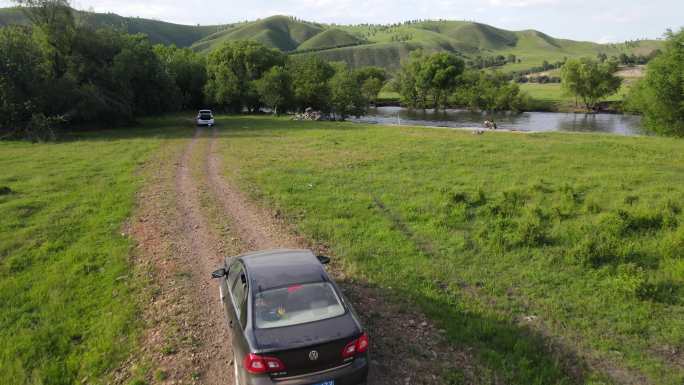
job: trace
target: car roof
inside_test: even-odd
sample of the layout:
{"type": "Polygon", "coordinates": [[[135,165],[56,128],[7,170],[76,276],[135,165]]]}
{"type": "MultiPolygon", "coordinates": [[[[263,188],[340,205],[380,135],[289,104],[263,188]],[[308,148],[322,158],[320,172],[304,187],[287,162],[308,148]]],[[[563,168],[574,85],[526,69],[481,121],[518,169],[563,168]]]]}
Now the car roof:
{"type": "Polygon", "coordinates": [[[213,112],[210,110],[205,109],[203,110],[199,110],[200,113],[205,112],[213,112]]]}
{"type": "Polygon", "coordinates": [[[309,250],[277,249],[250,253],[239,256],[245,266],[251,285],[255,292],[259,292],[273,288],[286,286],[295,284],[328,281],[328,278],[323,266],[313,253],[309,250]]]}

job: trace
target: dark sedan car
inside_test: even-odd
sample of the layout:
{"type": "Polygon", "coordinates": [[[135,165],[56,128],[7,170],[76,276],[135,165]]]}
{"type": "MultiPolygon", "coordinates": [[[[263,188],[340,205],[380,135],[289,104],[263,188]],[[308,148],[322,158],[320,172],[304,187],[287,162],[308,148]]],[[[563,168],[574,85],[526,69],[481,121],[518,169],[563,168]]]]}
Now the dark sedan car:
{"type": "Polygon", "coordinates": [[[325,271],[323,264],[330,260],[326,257],[318,257],[308,250],[272,250],[246,254],[226,259],[223,267],[211,275],[220,280],[220,293],[231,330],[233,348],[236,385],[352,385],[365,384],[368,371],[368,357],[369,339],[351,305],[325,271]]]}

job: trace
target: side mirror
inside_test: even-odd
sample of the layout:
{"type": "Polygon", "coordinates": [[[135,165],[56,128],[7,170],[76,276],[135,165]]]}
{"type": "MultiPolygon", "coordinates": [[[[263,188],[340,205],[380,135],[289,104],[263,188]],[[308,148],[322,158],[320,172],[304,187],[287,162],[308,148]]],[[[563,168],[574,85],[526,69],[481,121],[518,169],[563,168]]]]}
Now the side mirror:
{"type": "Polygon", "coordinates": [[[319,260],[320,263],[324,265],[328,264],[331,260],[331,258],[327,256],[319,255],[315,257],[319,260]]]}
{"type": "Polygon", "coordinates": [[[223,268],[212,272],[212,274],[211,275],[213,279],[224,277],[226,274],[227,273],[225,268],[223,268]]]}

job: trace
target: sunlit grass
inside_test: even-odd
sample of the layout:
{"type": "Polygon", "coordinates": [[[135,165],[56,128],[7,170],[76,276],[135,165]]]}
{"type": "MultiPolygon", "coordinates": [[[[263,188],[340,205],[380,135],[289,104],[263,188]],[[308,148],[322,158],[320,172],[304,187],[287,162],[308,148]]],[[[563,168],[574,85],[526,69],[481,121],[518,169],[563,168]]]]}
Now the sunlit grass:
{"type": "Polygon", "coordinates": [[[0,142],[0,187],[9,188],[0,198],[0,335],[0,384],[74,384],[86,379],[88,383],[94,383],[128,356],[134,346],[140,324],[138,320],[140,284],[133,274],[129,254],[132,242],[127,234],[122,234],[124,221],[131,215],[137,190],[144,182],[137,170],[167,140],[177,135],[186,136],[192,131],[181,129],[167,121],[149,122],[146,127],[76,135],[59,143],[35,144],[23,142],[0,142]]]}
{"type": "Polygon", "coordinates": [[[684,347],[684,215],[684,141],[646,137],[623,137],[595,134],[533,134],[488,133],[481,136],[441,129],[384,127],[353,124],[294,122],[264,118],[228,118],[219,120],[227,176],[235,178],[256,197],[277,208],[307,236],[329,245],[350,271],[403,297],[410,298],[446,329],[453,344],[473,346],[481,363],[492,370],[508,384],[608,383],[603,372],[585,368],[583,361],[627,368],[660,384],[681,384],[684,370],[671,363],[663,352],[684,347]],[[548,354],[549,339],[541,335],[552,335],[563,341],[565,348],[548,354]],[[574,350],[582,353],[579,363],[572,359],[574,350]]]}

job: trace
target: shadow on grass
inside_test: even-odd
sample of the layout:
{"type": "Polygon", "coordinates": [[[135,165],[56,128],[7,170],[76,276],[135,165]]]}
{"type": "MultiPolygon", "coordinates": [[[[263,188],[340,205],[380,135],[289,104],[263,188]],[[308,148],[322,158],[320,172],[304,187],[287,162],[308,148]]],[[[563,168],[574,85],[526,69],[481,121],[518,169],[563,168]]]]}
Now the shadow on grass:
{"type": "MultiPolygon", "coordinates": [[[[67,143],[79,141],[104,141],[138,139],[179,139],[192,137],[198,128],[195,123],[193,113],[185,113],[155,117],[141,118],[136,123],[115,128],[107,127],[93,127],[83,126],[62,131],[55,143],[67,143]]],[[[229,132],[232,137],[256,137],[264,135],[269,131],[280,130],[315,130],[324,128],[337,129],[350,129],[363,128],[363,125],[346,122],[308,121],[295,121],[286,116],[276,118],[270,115],[218,115],[216,119],[216,126],[220,131],[229,132]]],[[[204,130],[209,129],[205,127],[198,127],[204,130]]]]}
{"type": "MultiPolygon", "coordinates": [[[[434,293],[427,295],[415,290],[407,289],[385,289],[375,288],[388,297],[405,301],[408,307],[411,303],[418,304],[423,312],[447,331],[450,342],[462,348],[468,347],[475,349],[477,358],[488,370],[483,373],[493,372],[493,379],[486,375],[478,376],[482,383],[533,384],[584,384],[586,380],[588,365],[577,356],[576,352],[545,336],[539,331],[510,319],[494,318],[464,310],[454,303],[466,295],[479,295],[465,286],[462,281],[455,284],[434,281],[434,293]],[[448,287],[461,286],[461,292],[454,293],[448,287]]],[[[406,222],[376,197],[375,203],[379,212],[391,223],[393,228],[413,243],[417,250],[435,260],[440,260],[434,247],[426,246],[425,241],[415,235],[406,222]]],[[[448,384],[468,383],[460,368],[454,368],[453,373],[447,373],[448,384]]],[[[435,280],[428,275],[414,277],[415,282],[403,282],[408,287],[422,287],[421,282],[435,280]]],[[[490,299],[480,298],[486,302],[490,299]]],[[[392,322],[386,319],[381,322],[392,322]]]]}
{"type": "MultiPolygon", "coordinates": [[[[476,367],[460,367],[456,365],[450,366],[447,373],[432,373],[441,376],[447,385],[476,384],[518,384],[522,385],[535,384],[584,384],[587,380],[588,366],[575,352],[552,341],[533,329],[504,320],[487,317],[468,311],[463,311],[447,301],[419,295],[412,291],[373,287],[382,296],[409,307],[418,304],[422,312],[447,332],[447,341],[458,350],[471,350],[476,359],[476,367]]],[[[387,322],[396,322],[386,313],[383,317],[367,319],[369,330],[381,330],[387,322]]],[[[414,343],[420,344],[421,340],[414,343]]]]}

